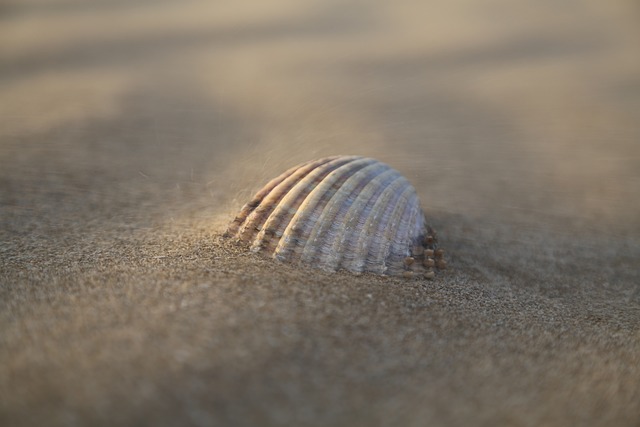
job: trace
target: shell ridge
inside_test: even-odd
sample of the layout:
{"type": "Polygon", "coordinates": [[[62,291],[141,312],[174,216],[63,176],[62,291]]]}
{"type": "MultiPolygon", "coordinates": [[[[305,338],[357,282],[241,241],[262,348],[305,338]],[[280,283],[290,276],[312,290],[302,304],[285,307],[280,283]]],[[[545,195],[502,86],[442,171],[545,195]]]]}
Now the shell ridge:
{"type": "Polygon", "coordinates": [[[258,251],[263,249],[272,250],[276,247],[290,218],[295,215],[300,205],[311,191],[330,173],[334,170],[357,159],[357,157],[341,157],[323,164],[295,182],[295,183],[272,209],[269,215],[261,229],[255,237],[252,245],[253,251],[258,251]]]}
{"type": "Polygon", "coordinates": [[[318,214],[317,220],[310,224],[307,230],[307,237],[301,255],[306,261],[311,261],[313,257],[313,253],[317,247],[321,247],[326,236],[327,229],[333,225],[341,223],[342,217],[345,206],[351,206],[359,191],[380,173],[380,163],[373,161],[355,174],[347,179],[340,188],[327,202],[322,210],[318,214]]]}
{"type": "Polygon", "coordinates": [[[339,217],[339,206],[334,205],[332,210],[327,205],[328,211],[323,216],[323,220],[314,225],[311,236],[309,240],[309,244],[305,246],[304,260],[310,262],[318,261],[318,257],[331,252],[333,245],[333,240],[336,236],[336,232],[331,232],[332,229],[337,230],[342,226],[350,222],[352,216],[357,214],[358,209],[364,203],[363,211],[367,217],[370,211],[367,207],[375,203],[375,202],[384,189],[383,181],[390,176],[398,175],[397,171],[387,167],[380,163],[376,169],[379,173],[372,178],[357,194],[350,208],[344,213],[343,217],[339,217]]]}
{"type": "Polygon", "coordinates": [[[376,271],[385,275],[387,268],[387,257],[392,238],[397,231],[399,218],[407,207],[407,194],[412,192],[412,186],[403,178],[400,182],[404,188],[396,193],[398,193],[394,203],[389,205],[384,211],[373,235],[372,242],[364,262],[375,267],[376,271]]]}
{"type": "Polygon", "coordinates": [[[298,169],[303,166],[305,166],[312,162],[307,162],[302,165],[292,167],[267,183],[262,189],[257,192],[249,202],[244,205],[239,213],[230,225],[225,233],[227,237],[235,235],[251,212],[260,205],[262,201],[274,188],[291,175],[298,169]]]}
{"type": "Polygon", "coordinates": [[[351,227],[344,228],[337,237],[339,241],[334,243],[334,247],[342,248],[336,267],[344,268],[351,271],[358,272],[363,271],[360,260],[366,255],[366,251],[358,250],[360,246],[367,246],[366,239],[367,232],[371,223],[375,223],[378,216],[380,207],[384,205],[386,199],[388,201],[393,192],[397,182],[401,177],[398,172],[388,167],[387,173],[381,175],[378,182],[379,186],[372,195],[364,194],[362,198],[361,211],[357,208],[351,209],[345,218],[344,224],[351,224],[351,227]],[[368,201],[364,199],[368,197],[368,201]]]}
{"type": "Polygon", "coordinates": [[[310,219],[319,216],[328,202],[342,192],[347,182],[360,174],[371,165],[376,165],[372,159],[360,158],[349,163],[343,165],[334,170],[322,179],[309,193],[301,204],[297,212],[286,225],[282,237],[275,250],[276,256],[280,259],[287,259],[297,254],[297,249],[302,249],[300,246],[305,240],[306,231],[309,227],[310,219]]]}
{"type": "MultiPolygon", "coordinates": [[[[398,228],[396,234],[397,238],[391,241],[388,254],[385,258],[388,266],[387,274],[400,274],[404,269],[403,261],[406,257],[411,255],[411,250],[413,246],[411,235],[415,231],[414,227],[416,218],[420,210],[417,196],[411,194],[405,209],[398,224],[398,228]]],[[[418,234],[421,234],[419,229],[418,234]]]]}
{"type": "Polygon", "coordinates": [[[331,160],[331,158],[324,158],[295,167],[295,171],[272,189],[266,194],[255,209],[250,213],[237,233],[237,237],[243,241],[250,241],[262,227],[268,218],[273,209],[284,196],[295,184],[299,179],[331,160]]]}
{"type": "Polygon", "coordinates": [[[321,223],[331,220],[326,216],[330,215],[331,207],[349,195],[364,180],[368,180],[378,172],[379,164],[374,159],[363,158],[337,169],[324,179],[322,183],[316,187],[301,206],[300,213],[294,217],[285,231],[288,239],[280,242],[276,251],[289,254],[296,259],[301,258],[306,247],[312,246],[310,237],[314,224],[321,223]]]}

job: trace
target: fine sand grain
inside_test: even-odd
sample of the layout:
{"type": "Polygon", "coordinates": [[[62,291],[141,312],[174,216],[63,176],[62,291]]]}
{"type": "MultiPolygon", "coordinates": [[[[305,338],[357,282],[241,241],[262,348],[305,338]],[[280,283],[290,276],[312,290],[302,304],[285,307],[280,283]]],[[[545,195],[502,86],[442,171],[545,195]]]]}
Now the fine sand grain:
{"type": "Polygon", "coordinates": [[[0,7],[0,426],[86,425],[301,426],[639,426],[640,419],[640,8],[631,0],[455,1],[273,1],[248,4],[204,1],[7,0],[0,7]],[[256,257],[221,237],[228,221],[261,185],[290,166],[319,156],[353,153],[377,158],[399,170],[413,183],[447,254],[450,268],[431,281],[324,272],[256,257]]]}

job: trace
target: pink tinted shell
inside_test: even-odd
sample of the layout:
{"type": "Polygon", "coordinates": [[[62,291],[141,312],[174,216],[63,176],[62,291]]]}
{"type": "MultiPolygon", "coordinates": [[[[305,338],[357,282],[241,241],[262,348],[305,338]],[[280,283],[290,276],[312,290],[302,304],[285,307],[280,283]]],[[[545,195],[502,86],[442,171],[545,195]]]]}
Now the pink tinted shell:
{"type": "Polygon", "coordinates": [[[434,232],[427,226],[415,189],[401,174],[389,166],[374,159],[356,156],[334,156],[308,162],[291,168],[265,185],[241,210],[229,226],[225,234],[249,246],[252,251],[262,253],[287,263],[303,263],[325,270],[334,271],[342,269],[357,273],[368,272],[385,275],[399,275],[407,277],[420,273],[429,278],[433,277],[433,261],[430,255],[438,248],[434,232]]]}

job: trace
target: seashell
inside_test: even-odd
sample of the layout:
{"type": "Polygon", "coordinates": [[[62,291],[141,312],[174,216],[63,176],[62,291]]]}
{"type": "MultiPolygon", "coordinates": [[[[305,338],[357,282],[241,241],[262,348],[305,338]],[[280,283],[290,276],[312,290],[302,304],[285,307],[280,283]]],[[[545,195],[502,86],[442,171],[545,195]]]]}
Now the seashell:
{"type": "Polygon", "coordinates": [[[334,156],[311,161],[291,168],[265,185],[240,211],[227,229],[225,236],[234,238],[250,247],[251,251],[262,253],[284,262],[303,263],[325,270],[334,271],[342,269],[357,273],[368,272],[385,275],[412,277],[419,273],[428,278],[433,278],[432,263],[425,263],[426,254],[433,255],[438,249],[435,233],[427,225],[415,189],[400,173],[389,166],[374,159],[357,156],[334,156]]]}

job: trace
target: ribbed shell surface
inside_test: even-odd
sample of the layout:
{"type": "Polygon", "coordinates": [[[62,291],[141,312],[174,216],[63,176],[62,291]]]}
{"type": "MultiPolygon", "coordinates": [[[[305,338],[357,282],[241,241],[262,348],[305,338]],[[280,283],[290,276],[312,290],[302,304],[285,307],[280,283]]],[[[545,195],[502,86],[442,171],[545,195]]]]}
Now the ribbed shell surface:
{"type": "Polygon", "coordinates": [[[370,158],[354,156],[335,156],[308,162],[290,169],[268,183],[243,208],[229,227],[226,234],[250,245],[252,251],[265,253],[281,261],[304,263],[327,270],[345,269],[354,272],[370,272],[389,275],[401,274],[407,270],[406,261],[415,247],[421,247],[426,231],[425,221],[415,189],[400,173],[385,164],[370,158]]]}

